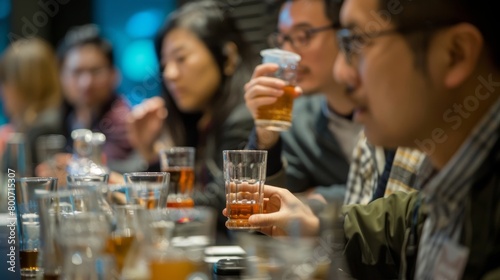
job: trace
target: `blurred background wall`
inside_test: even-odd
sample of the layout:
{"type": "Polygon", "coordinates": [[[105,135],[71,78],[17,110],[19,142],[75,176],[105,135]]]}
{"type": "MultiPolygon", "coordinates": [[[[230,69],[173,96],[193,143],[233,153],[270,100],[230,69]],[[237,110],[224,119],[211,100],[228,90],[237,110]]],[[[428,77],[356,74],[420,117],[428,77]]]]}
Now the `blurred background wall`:
{"type": "MultiPolygon", "coordinates": [[[[158,29],[169,14],[179,6],[194,0],[40,0],[0,0],[0,54],[7,47],[9,43],[19,38],[37,36],[45,38],[55,47],[70,27],[90,23],[99,25],[104,36],[112,42],[115,50],[115,62],[122,75],[118,91],[127,97],[132,105],[138,104],[145,98],[157,95],[160,91],[160,82],[158,68],[152,41],[158,29]]],[[[275,30],[276,0],[217,0],[238,19],[237,23],[249,42],[254,46],[256,51],[267,47],[267,35],[275,30]]],[[[0,125],[7,122],[2,112],[0,99],[0,125]]]]}

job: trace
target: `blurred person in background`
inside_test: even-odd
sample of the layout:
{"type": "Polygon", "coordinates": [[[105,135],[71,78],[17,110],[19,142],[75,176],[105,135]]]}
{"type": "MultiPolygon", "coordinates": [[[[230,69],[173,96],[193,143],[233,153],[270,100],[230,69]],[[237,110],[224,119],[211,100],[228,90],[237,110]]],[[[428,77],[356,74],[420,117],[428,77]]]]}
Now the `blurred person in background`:
{"type": "MultiPolygon", "coordinates": [[[[187,4],[171,14],[157,37],[156,46],[160,62],[164,88],[163,97],[154,97],[145,101],[134,108],[129,119],[129,140],[149,164],[149,170],[159,170],[159,150],[174,146],[188,146],[196,148],[195,171],[195,192],[193,197],[195,205],[209,205],[221,211],[225,205],[225,188],[222,169],[222,150],[243,149],[253,126],[253,120],[244,103],[243,96],[243,84],[250,79],[253,68],[256,64],[256,57],[242,37],[228,11],[213,1],[202,1],[187,4]]],[[[220,216],[219,229],[225,232],[223,217],[220,216]]]]}
{"type": "Polygon", "coordinates": [[[82,128],[103,133],[106,139],[103,149],[107,165],[113,170],[121,172],[134,171],[140,166],[134,154],[133,149],[126,135],[126,116],[130,112],[130,108],[125,98],[116,92],[119,74],[114,65],[113,49],[111,44],[101,36],[98,28],[94,25],[85,25],[72,28],[66,35],[60,44],[58,50],[58,55],[61,67],[60,79],[64,96],[63,113],[64,125],[62,129],[71,147],[72,141],[70,135],[73,130],[82,128]]]}
{"type": "Polygon", "coordinates": [[[8,123],[0,127],[0,154],[4,155],[6,143],[11,133],[18,132],[25,134],[32,158],[29,163],[33,168],[41,161],[46,160],[37,158],[36,147],[36,142],[39,136],[61,132],[60,115],[58,111],[61,101],[61,94],[57,61],[54,51],[50,45],[42,39],[32,38],[17,40],[7,48],[0,61],[0,83],[4,110],[9,119],[8,123]]]}
{"type": "MultiPolygon", "coordinates": [[[[278,32],[270,36],[270,40],[279,48],[299,54],[301,58],[297,76],[298,94],[302,91],[306,96],[298,98],[294,102],[292,125],[289,131],[281,133],[256,127],[247,148],[268,150],[267,183],[285,187],[295,193],[307,192],[320,194],[329,200],[343,199],[353,149],[356,143],[361,126],[352,121],[353,104],[345,95],[345,88],[337,83],[333,78],[332,71],[338,51],[335,35],[339,24],[339,9],[332,0],[287,0],[282,2],[278,22],[278,32]]],[[[276,97],[283,93],[284,81],[268,76],[278,69],[276,64],[262,64],[255,68],[252,78],[245,86],[245,95],[246,103],[254,118],[257,118],[258,107],[276,102],[276,97]]]]}

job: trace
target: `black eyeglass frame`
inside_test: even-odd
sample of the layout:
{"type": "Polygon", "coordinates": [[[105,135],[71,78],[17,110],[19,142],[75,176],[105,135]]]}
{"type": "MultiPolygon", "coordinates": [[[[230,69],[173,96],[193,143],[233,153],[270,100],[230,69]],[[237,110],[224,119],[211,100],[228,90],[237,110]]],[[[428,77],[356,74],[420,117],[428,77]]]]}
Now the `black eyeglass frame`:
{"type": "Polygon", "coordinates": [[[268,39],[270,44],[274,47],[282,48],[282,47],[287,41],[291,44],[293,48],[299,49],[307,46],[314,35],[319,32],[329,30],[331,29],[336,30],[339,28],[339,24],[329,24],[329,25],[311,28],[300,30],[305,32],[306,36],[306,43],[301,45],[302,46],[297,46],[294,40],[290,34],[283,34],[279,32],[275,32],[270,34],[268,39]],[[279,37],[280,35],[282,39],[280,41],[279,37]]]}
{"type": "Polygon", "coordinates": [[[365,45],[367,41],[376,38],[383,36],[397,33],[401,35],[408,35],[419,31],[426,32],[436,31],[436,30],[454,25],[458,23],[458,21],[444,21],[437,23],[429,23],[425,25],[421,26],[413,26],[401,27],[369,33],[362,33],[354,34],[350,28],[339,28],[336,34],[337,38],[337,42],[340,50],[344,53],[346,61],[351,66],[353,62],[353,54],[359,53],[360,49],[365,45]],[[353,47],[354,44],[358,45],[353,47]]]}

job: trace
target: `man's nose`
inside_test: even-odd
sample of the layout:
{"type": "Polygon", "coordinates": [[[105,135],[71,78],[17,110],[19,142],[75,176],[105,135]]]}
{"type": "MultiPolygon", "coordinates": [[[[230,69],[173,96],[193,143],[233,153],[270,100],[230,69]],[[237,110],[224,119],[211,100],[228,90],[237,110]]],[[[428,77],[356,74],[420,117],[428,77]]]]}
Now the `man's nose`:
{"type": "Polygon", "coordinates": [[[358,75],[356,69],[347,63],[345,54],[343,52],[339,52],[336,58],[333,69],[333,76],[335,80],[339,83],[344,85],[348,85],[352,86],[358,84],[358,75]]]}

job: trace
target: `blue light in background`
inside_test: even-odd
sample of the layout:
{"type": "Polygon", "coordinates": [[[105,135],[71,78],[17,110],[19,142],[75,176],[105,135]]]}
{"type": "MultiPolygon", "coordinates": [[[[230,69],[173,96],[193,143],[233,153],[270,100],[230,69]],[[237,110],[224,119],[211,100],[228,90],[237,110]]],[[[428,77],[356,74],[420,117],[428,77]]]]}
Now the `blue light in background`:
{"type": "Polygon", "coordinates": [[[9,0],[0,0],[0,19],[7,19],[11,11],[11,4],[9,0]]]}
{"type": "Polygon", "coordinates": [[[159,10],[155,9],[145,10],[146,11],[139,12],[130,17],[125,27],[127,34],[133,38],[146,38],[154,36],[161,25],[164,19],[164,14],[159,10]]]}
{"type": "Polygon", "coordinates": [[[125,77],[136,82],[142,82],[152,77],[158,76],[158,62],[155,54],[154,45],[152,40],[138,40],[129,44],[125,49],[121,58],[121,66],[123,73],[125,77]]]}

